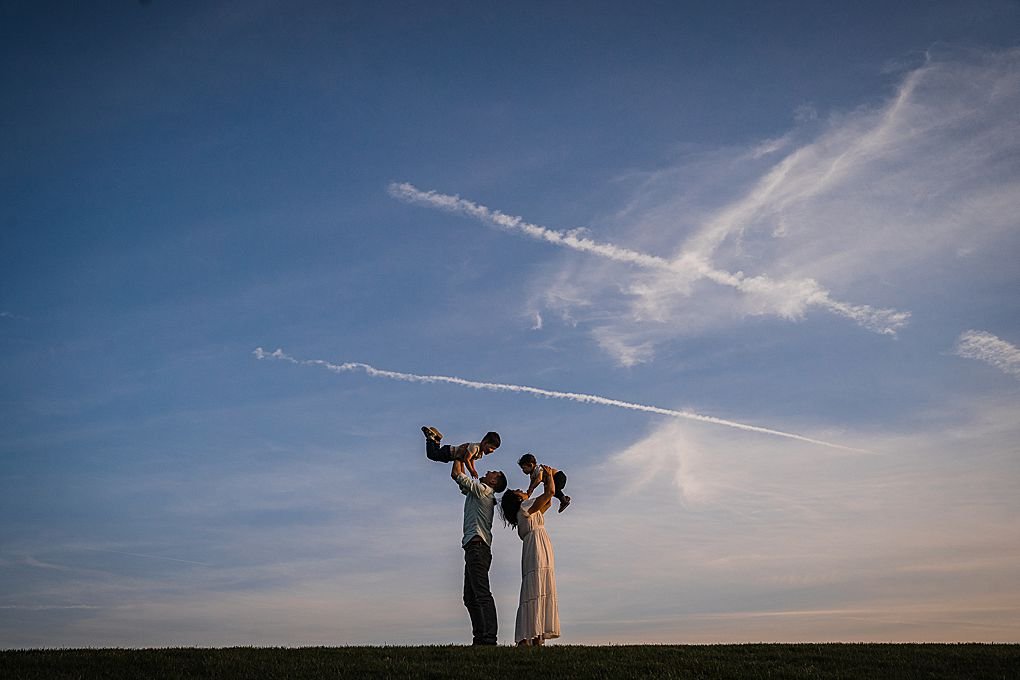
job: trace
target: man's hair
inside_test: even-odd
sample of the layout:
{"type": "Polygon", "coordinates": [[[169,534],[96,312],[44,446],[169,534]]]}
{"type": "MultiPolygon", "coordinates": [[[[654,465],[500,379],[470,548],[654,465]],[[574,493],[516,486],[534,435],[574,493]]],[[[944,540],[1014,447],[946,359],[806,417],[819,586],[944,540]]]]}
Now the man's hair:
{"type": "Polygon", "coordinates": [[[490,431],[482,438],[482,442],[488,442],[492,444],[495,448],[499,447],[501,443],[500,435],[496,432],[492,432],[490,431]]]}
{"type": "Polygon", "coordinates": [[[506,490],[507,486],[508,486],[506,477],[503,472],[497,471],[498,478],[495,485],[492,489],[497,493],[501,493],[506,490]]]}
{"type": "Polygon", "coordinates": [[[535,456],[531,453],[526,453],[522,455],[518,461],[518,465],[522,466],[526,464],[537,465],[537,460],[535,456]]]}

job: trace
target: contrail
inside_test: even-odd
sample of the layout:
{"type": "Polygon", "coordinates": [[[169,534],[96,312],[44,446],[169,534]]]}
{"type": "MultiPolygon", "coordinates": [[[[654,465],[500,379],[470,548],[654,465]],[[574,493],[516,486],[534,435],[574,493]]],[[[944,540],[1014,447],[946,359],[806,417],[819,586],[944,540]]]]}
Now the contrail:
{"type": "Polygon", "coordinates": [[[450,212],[462,214],[509,231],[516,231],[532,238],[619,262],[632,264],[643,268],[666,271],[696,279],[705,278],[717,284],[730,287],[748,294],[758,294],[782,291],[796,303],[818,306],[840,316],[847,318],[867,329],[880,334],[895,336],[898,329],[906,325],[911,313],[891,309],[877,309],[867,305],[854,305],[832,299],[828,291],[812,279],[777,281],[765,275],[747,277],[741,272],[733,273],[714,268],[704,256],[687,253],[676,259],[669,259],[624,248],[608,243],[603,243],[579,236],[577,231],[559,231],[528,222],[520,217],[506,214],[455,195],[444,194],[434,191],[423,191],[411,184],[393,182],[387,187],[390,195],[405,202],[425,205],[450,212]]]}
{"type": "Polygon", "coordinates": [[[557,391],[521,385],[473,381],[451,376],[413,374],[379,369],[364,363],[350,362],[338,364],[319,359],[301,360],[291,356],[278,349],[269,353],[259,347],[252,352],[257,359],[275,359],[299,365],[320,366],[337,373],[363,371],[370,376],[415,383],[446,383],[474,389],[504,392],[525,393],[548,398],[562,399],[584,403],[609,406],[714,424],[746,431],[778,436],[832,448],[863,453],[871,453],[865,450],[815,439],[797,434],[737,422],[687,411],[662,408],[588,394],[557,391]]]}
{"type": "Polygon", "coordinates": [[[163,560],[192,564],[203,566],[214,566],[207,563],[178,558],[134,553],[104,549],[84,547],[80,547],[76,549],[95,552],[99,552],[150,559],[163,560]]]}

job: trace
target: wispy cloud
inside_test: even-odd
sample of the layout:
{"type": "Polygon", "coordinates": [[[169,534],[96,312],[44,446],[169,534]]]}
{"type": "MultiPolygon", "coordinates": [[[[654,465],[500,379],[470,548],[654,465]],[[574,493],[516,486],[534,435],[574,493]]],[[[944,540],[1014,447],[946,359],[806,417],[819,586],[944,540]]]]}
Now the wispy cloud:
{"type": "Polygon", "coordinates": [[[42,611],[59,610],[93,610],[102,609],[102,607],[91,605],[78,604],[76,605],[0,605],[0,610],[42,611]]]}
{"type": "MultiPolygon", "coordinates": [[[[425,190],[407,182],[390,184],[389,193],[400,200],[461,215],[546,243],[594,256],[572,259],[533,282],[528,304],[538,300],[573,324],[589,332],[627,336],[631,344],[656,346],[708,330],[733,327],[749,317],[767,316],[798,320],[819,309],[885,336],[895,336],[909,326],[912,308],[928,308],[933,273],[973,281],[1001,268],[1018,243],[1014,216],[1020,213],[1020,172],[1014,160],[1020,155],[1020,49],[989,52],[957,52],[932,56],[922,67],[906,72],[888,98],[874,105],[800,118],[787,134],[731,149],[711,149],[654,172],[632,174],[622,182],[635,185],[620,207],[589,219],[612,238],[602,241],[585,232],[553,229],[449,193],[425,190]]],[[[622,362],[628,359],[604,343],[599,346],[622,362]]]]}
{"type": "Polygon", "coordinates": [[[609,327],[601,327],[594,330],[594,337],[601,348],[616,359],[619,364],[625,367],[630,367],[650,361],[654,355],[654,349],[651,342],[632,342],[626,335],[617,333],[609,327]]]}
{"type": "MultiPolygon", "coordinates": [[[[908,322],[910,314],[892,309],[877,309],[868,305],[856,305],[833,299],[828,291],[813,279],[786,280],[772,278],[766,274],[747,276],[742,271],[730,272],[714,267],[706,254],[692,251],[671,259],[649,254],[607,243],[599,242],[583,236],[584,230],[559,231],[528,222],[521,217],[506,214],[458,196],[422,190],[409,183],[391,183],[387,189],[393,197],[411,203],[421,204],[468,216],[509,231],[516,231],[532,238],[618,262],[670,273],[687,287],[693,282],[703,279],[737,290],[758,300],[763,313],[773,314],[790,319],[802,318],[807,308],[815,306],[852,320],[864,328],[882,334],[893,335],[908,322]]],[[[717,225],[712,231],[721,231],[717,225]]]]}
{"type": "Polygon", "coordinates": [[[1020,378],[1020,348],[988,332],[973,330],[968,330],[960,335],[955,346],[955,354],[963,358],[973,359],[984,362],[996,368],[1009,375],[1020,378]]]}
{"type": "Polygon", "coordinates": [[[208,563],[178,558],[153,555],[104,549],[83,547],[79,547],[80,550],[85,550],[95,552],[99,552],[124,556],[155,560],[162,560],[182,563],[203,566],[214,566],[208,563]]]}
{"type": "Polygon", "coordinates": [[[675,639],[698,641],[896,639],[1014,640],[1019,631],[1020,587],[1014,568],[1020,553],[1020,506],[1014,493],[1015,457],[1010,455],[1018,434],[1014,405],[979,399],[954,403],[954,417],[934,412],[918,423],[869,436],[868,447],[897,454],[882,456],[819,455],[808,446],[677,421],[657,421],[646,437],[614,453],[605,465],[577,470],[573,478],[586,497],[607,499],[615,513],[566,513],[548,522],[557,551],[557,575],[567,593],[596,589],[603,574],[628,573],[615,598],[570,602],[574,626],[590,639],[610,641],[615,630],[645,641],[666,630],[675,639]],[[755,621],[776,617],[812,619],[801,627],[787,622],[771,630],[755,621]],[[726,625],[704,626],[706,618],[726,620],[726,625]]]}
{"type": "Polygon", "coordinates": [[[445,383],[475,389],[494,391],[522,393],[548,398],[563,399],[582,403],[602,405],[697,421],[752,432],[782,437],[833,448],[867,453],[860,449],[787,432],[704,415],[684,410],[675,410],[588,394],[557,391],[521,385],[475,381],[450,376],[413,374],[380,369],[364,363],[352,362],[337,364],[318,359],[304,360],[295,358],[278,349],[268,353],[260,347],[253,351],[254,356],[261,360],[269,359],[284,361],[298,365],[319,366],[338,373],[362,371],[370,376],[415,383],[445,383]]]}

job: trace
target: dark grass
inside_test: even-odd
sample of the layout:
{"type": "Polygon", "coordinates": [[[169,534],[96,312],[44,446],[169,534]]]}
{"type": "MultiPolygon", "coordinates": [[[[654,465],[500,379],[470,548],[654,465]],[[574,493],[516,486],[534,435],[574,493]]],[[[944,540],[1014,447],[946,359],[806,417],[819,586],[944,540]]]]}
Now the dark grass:
{"type": "Polygon", "coordinates": [[[1020,644],[750,644],[746,645],[576,646],[560,645],[534,649],[503,647],[476,648],[455,646],[267,648],[203,648],[22,650],[0,651],[0,680],[30,679],[53,680],[76,678],[123,680],[203,678],[299,679],[342,678],[456,678],[460,679],[517,678],[559,680],[575,678],[661,678],[754,680],[767,678],[912,679],[1020,679],[1020,644]]]}

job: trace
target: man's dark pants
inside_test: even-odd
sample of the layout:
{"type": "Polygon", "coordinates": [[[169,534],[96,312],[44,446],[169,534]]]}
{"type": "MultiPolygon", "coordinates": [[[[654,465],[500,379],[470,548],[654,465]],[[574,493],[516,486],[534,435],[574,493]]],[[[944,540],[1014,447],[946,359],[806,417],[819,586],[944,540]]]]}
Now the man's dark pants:
{"type": "Polygon", "coordinates": [[[492,558],[490,546],[478,537],[464,546],[465,559],[464,590],[463,600],[471,618],[474,645],[495,645],[497,641],[497,622],[495,604],[490,590],[489,573],[492,558]]]}

